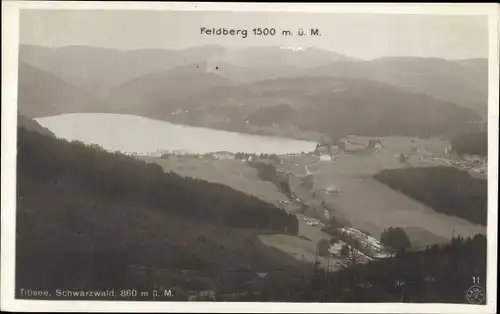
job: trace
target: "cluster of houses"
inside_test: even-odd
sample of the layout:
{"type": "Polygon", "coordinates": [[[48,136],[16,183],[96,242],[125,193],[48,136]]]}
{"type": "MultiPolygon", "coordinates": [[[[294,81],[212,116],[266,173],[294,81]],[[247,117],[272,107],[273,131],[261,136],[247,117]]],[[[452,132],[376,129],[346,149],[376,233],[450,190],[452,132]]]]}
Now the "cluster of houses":
{"type": "Polygon", "coordinates": [[[221,160],[232,160],[236,159],[235,155],[232,153],[225,151],[221,151],[223,152],[216,152],[212,154],[212,156],[214,159],[221,160]]]}
{"type": "Polygon", "coordinates": [[[372,236],[369,235],[357,229],[353,228],[342,228],[341,227],[340,232],[345,234],[357,240],[363,245],[366,247],[369,247],[375,251],[380,251],[384,250],[384,247],[382,243],[372,236]]]}
{"type": "Polygon", "coordinates": [[[340,256],[342,255],[341,250],[342,252],[342,248],[344,245],[348,245],[346,243],[340,240],[339,241],[335,241],[331,243],[329,249],[328,248],[329,253],[333,255],[340,256]]]}
{"type": "MultiPolygon", "coordinates": [[[[220,151],[211,153],[199,154],[193,153],[189,151],[185,150],[174,150],[170,151],[164,150],[158,150],[154,152],[125,152],[123,153],[130,156],[141,157],[158,157],[181,156],[185,156],[202,158],[206,157],[210,157],[219,160],[232,160],[236,159],[236,154],[226,151],[220,151]]],[[[252,159],[252,156],[249,156],[250,160],[252,159]]]]}
{"type": "Polygon", "coordinates": [[[385,248],[383,244],[375,238],[357,229],[353,228],[340,228],[339,231],[342,238],[333,240],[330,244],[329,250],[330,254],[338,256],[342,256],[342,247],[349,244],[345,242],[350,238],[356,241],[361,245],[357,249],[357,254],[365,260],[369,260],[387,258],[392,256],[392,253],[388,253],[385,248]],[[344,239],[345,241],[341,240],[344,239]]]}
{"type": "Polygon", "coordinates": [[[326,144],[328,143],[317,144],[314,154],[319,156],[320,161],[332,161],[335,155],[344,152],[353,154],[360,153],[368,153],[373,154],[382,148],[382,144],[380,140],[370,139],[366,145],[362,144],[356,143],[351,140],[345,139],[347,140],[342,140],[335,144],[326,144]]]}
{"type": "MultiPolygon", "coordinates": [[[[485,157],[474,155],[468,155],[460,156],[452,150],[451,146],[445,147],[444,154],[446,157],[446,162],[450,165],[462,170],[470,172],[472,175],[476,174],[485,176],[487,173],[487,158],[485,157]]],[[[433,159],[439,159],[438,157],[433,159]]]]}
{"type": "Polygon", "coordinates": [[[331,185],[324,187],[322,190],[324,194],[329,195],[335,194],[340,192],[341,190],[339,186],[335,185],[331,185]]]}
{"type": "Polygon", "coordinates": [[[137,157],[162,157],[163,153],[159,152],[124,152],[125,156],[126,155],[137,157]]]}
{"type": "Polygon", "coordinates": [[[303,219],[306,224],[312,226],[317,226],[319,223],[320,222],[316,219],[307,217],[303,219]]]}
{"type": "Polygon", "coordinates": [[[200,158],[204,158],[206,157],[218,160],[237,160],[235,159],[242,160],[248,162],[254,161],[258,159],[270,159],[274,161],[279,161],[279,159],[276,155],[272,154],[267,154],[245,153],[235,153],[227,151],[220,151],[202,154],[194,154],[183,151],[173,151],[175,152],[162,153],[165,155],[172,155],[195,156],[200,158]]]}
{"type": "Polygon", "coordinates": [[[472,173],[480,174],[484,174],[484,176],[487,172],[487,163],[486,158],[482,158],[478,156],[464,156],[464,158],[459,160],[450,160],[450,164],[462,170],[468,171],[472,173]]]}
{"type": "Polygon", "coordinates": [[[309,217],[303,214],[297,214],[296,216],[298,220],[303,220],[307,225],[316,226],[320,224],[320,221],[316,219],[309,217]]]}
{"type": "MultiPolygon", "coordinates": [[[[166,157],[174,155],[187,156],[195,156],[200,158],[207,157],[211,157],[215,159],[227,160],[242,159],[240,160],[250,161],[267,156],[267,157],[276,159],[277,155],[273,154],[238,153],[234,153],[227,151],[223,151],[201,154],[196,154],[183,149],[173,150],[162,150],[158,149],[157,151],[143,152],[122,152],[126,155],[138,157],[166,157]]],[[[299,154],[290,153],[285,155],[312,155],[319,156],[320,161],[333,161],[335,155],[342,152],[355,152],[361,150],[369,150],[378,149],[382,147],[380,140],[369,140],[368,145],[364,146],[360,144],[353,143],[347,139],[334,144],[322,143],[317,144],[315,150],[307,153],[303,152],[299,154]]]]}
{"type": "Polygon", "coordinates": [[[159,149],[155,151],[143,152],[132,152],[126,151],[122,153],[129,156],[140,157],[163,157],[171,155],[193,155],[193,154],[186,150],[174,150],[172,151],[162,150],[159,149]]]}
{"type": "Polygon", "coordinates": [[[350,256],[352,256],[352,254],[356,254],[356,258],[359,263],[364,263],[373,259],[365,254],[360,250],[352,248],[346,243],[341,240],[331,241],[328,251],[330,255],[341,257],[346,257],[342,251],[344,246],[348,246],[349,248],[348,252],[345,252],[350,256]]]}
{"type": "Polygon", "coordinates": [[[339,152],[339,150],[338,146],[336,146],[329,144],[317,144],[316,148],[314,152],[317,155],[319,155],[320,161],[332,161],[333,159],[333,155],[339,152]]]}

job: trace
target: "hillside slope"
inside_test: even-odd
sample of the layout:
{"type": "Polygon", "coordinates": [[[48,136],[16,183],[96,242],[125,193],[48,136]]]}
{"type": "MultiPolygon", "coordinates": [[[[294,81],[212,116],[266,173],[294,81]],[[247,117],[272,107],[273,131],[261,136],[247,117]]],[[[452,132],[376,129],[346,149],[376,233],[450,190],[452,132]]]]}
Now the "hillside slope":
{"type": "Polygon", "coordinates": [[[18,109],[20,113],[32,118],[37,117],[48,116],[71,112],[94,111],[105,110],[103,105],[90,93],[67,83],[53,74],[36,68],[24,62],[19,62],[18,101],[18,109]]]}
{"type": "Polygon", "coordinates": [[[87,91],[95,93],[101,99],[107,97],[109,90],[127,81],[141,76],[198,63],[206,63],[212,65],[231,64],[238,68],[258,68],[260,73],[275,73],[273,69],[265,70],[270,67],[295,69],[299,66],[305,68],[318,66],[338,61],[352,61],[353,59],[333,52],[317,49],[310,49],[298,52],[278,47],[257,47],[229,48],[214,45],[190,47],[185,49],[175,50],[147,49],[123,51],[114,49],[84,46],[72,46],[53,48],[29,45],[20,45],[20,60],[46,71],[53,73],[64,80],[87,91]]]}
{"type": "Polygon", "coordinates": [[[37,132],[41,134],[54,137],[55,136],[51,131],[46,128],[42,127],[38,122],[31,118],[27,117],[23,115],[18,112],[18,116],[17,120],[18,126],[23,128],[27,130],[37,132]]]}
{"type": "Polygon", "coordinates": [[[304,132],[324,133],[333,139],[351,134],[376,136],[393,135],[425,136],[452,133],[464,128],[468,129],[485,116],[487,92],[487,62],[483,59],[450,61],[441,59],[400,57],[382,58],[369,61],[359,61],[331,52],[312,49],[297,51],[275,47],[257,47],[241,49],[227,49],[217,46],[194,47],[182,50],[148,50],[126,51],[89,47],[66,47],[54,49],[32,46],[21,46],[19,84],[20,112],[31,117],[73,112],[108,112],[133,114],[175,122],[243,132],[301,137],[304,132]]]}
{"type": "Polygon", "coordinates": [[[352,77],[368,79],[397,86],[411,91],[428,95],[438,99],[449,101],[475,110],[484,116],[487,110],[488,74],[487,59],[474,59],[455,61],[433,58],[389,57],[368,61],[352,63],[334,63],[308,71],[310,76],[326,75],[340,77],[352,77]]]}
{"type": "MultiPolygon", "coordinates": [[[[276,224],[279,210],[236,191],[197,180],[184,179],[172,174],[164,174],[159,168],[118,154],[110,154],[93,147],[62,141],[20,128],[19,139],[16,235],[16,297],[21,289],[72,289],[76,290],[117,289],[136,289],[141,292],[156,289],[172,289],[175,297],[155,299],[167,301],[186,300],[193,291],[216,290],[217,300],[259,301],[332,302],[442,302],[464,303],[463,290],[470,286],[470,278],[477,276],[486,284],[486,239],[479,235],[471,239],[456,238],[444,247],[432,247],[419,252],[403,252],[394,258],[367,264],[340,265],[337,272],[325,273],[321,270],[295,261],[259,242],[254,231],[230,228],[226,224],[243,223],[232,219],[226,220],[216,208],[227,204],[237,217],[251,208],[252,214],[244,214],[246,223],[259,217],[276,224]],[[401,281],[408,289],[401,289],[401,281]]],[[[139,296],[137,300],[152,298],[139,296]]]]}
{"type": "Polygon", "coordinates": [[[385,170],[375,175],[374,178],[394,189],[400,191],[417,200],[429,206],[438,212],[462,218],[474,223],[487,226],[487,181],[471,177],[468,172],[449,167],[423,167],[421,168],[412,168],[385,170]]]}
{"type": "Polygon", "coordinates": [[[193,93],[177,101],[173,99],[150,106],[148,114],[163,119],[174,122],[240,131],[247,125],[283,128],[293,127],[306,131],[313,131],[326,134],[332,138],[336,138],[351,134],[375,136],[398,135],[421,136],[437,135],[455,131],[480,118],[470,109],[461,107],[449,102],[437,100],[423,94],[412,93],[389,85],[368,80],[353,78],[313,77],[302,78],[281,78],[240,85],[231,93],[220,93],[218,89],[210,89],[197,93],[193,93]],[[189,111],[181,111],[185,104],[190,104],[189,111]]]}
{"type": "Polygon", "coordinates": [[[183,178],[171,173],[164,173],[160,167],[77,143],[70,143],[20,128],[18,132],[17,220],[16,259],[17,288],[72,288],[91,289],[140,287],[150,289],[156,285],[176,287],[181,291],[218,288],[233,290],[252,283],[258,271],[269,272],[278,269],[296,269],[297,263],[280,252],[264,247],[251,229],[259,228],[267,231],[288,232],[292,233],[296,218],[263,201],[223,186],[198,180],[183,178]],[[237,229],[228,226],[245,228],[237,229]]]}
{"type": "Polygon", "coordinates": [[[116,105],[117,110],[122,110],[122,107],[127,105],[138,107],[134,111],[142,112],[147,109],[148,105],[152,103],[167,103],[188,95],[192,93],[202,92],[213,87],[230,87],[236,84],[233,81],[217,74],[217,67],[211,67],[205,63],[188,65],[165,71],[156,72],[132,79],[119,86],[110,90],[110,96],[108,100],[116,105]]]}

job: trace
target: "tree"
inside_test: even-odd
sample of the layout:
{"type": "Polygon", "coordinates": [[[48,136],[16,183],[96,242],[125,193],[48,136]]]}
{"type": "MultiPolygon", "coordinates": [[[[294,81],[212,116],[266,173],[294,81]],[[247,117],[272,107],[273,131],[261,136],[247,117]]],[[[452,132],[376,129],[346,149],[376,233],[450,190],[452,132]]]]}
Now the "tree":
{"type": "Polygon", "coordinates": [[[349,248],[350,248],[348,261],[350,265],[354,265],[358,264],[359,260],[359,259],[361,256],[361,254],[359,250],[359,243],[357,240],[354,244],[354,246],[350,246],[349,248]]]}
{"type": "Polygon", "coordinates": [[[381,242],[386,245],[397,251],[403,250],[411,247],[411,243],[406,233],[403,228],[397,227],[390,227],[384,230],[381,235],[381,242]]]}
{"type": "Polygon", "coordinates": [[[349,257],[349,254],[350,250],[348,245],[347,244],[343,244],[340,251],[340,255],[344,257],[349,257]]]}
{"type": "Polygon", "coordinates": [[[275,163],[280,163],[280,159],[276,154],[272,154],[269,156],[271,160],[275,163]]]}
{"type": "Polygon", "coordinates": [[[473,133],[460,134],[451,139],[451,144],[452,150],[460,155],[469,154],[483,156],[487,156],[488,141],[486,132],[475,132],[473,133]]]}
{"type": "Polygon", "coordinates": [[[406,159],[405,155],[401,154],[400,153],[399,160],[401,163],[405,163],[407,159],[406,159]]]}
{"type": "Polygon", "coordinates": [[[322,239],[318,241],[317,245],[317,249],[318,255],[324,257],[329,255],[329,251],[330,241],[326,239],[322,239]]]}
{"type": "Polygon", "coordinates": [[[341,256],[346,257],[346,261],[344,263],[338,262],[336,262],[336,267],[339,268],[346,268],[350,266],[353,266],[359,263],[359,259],[362,255],[359,250],[359,242],[356,241],[353,245],[353,246],[346,244],[343,245],[340,252],[341,256]]]}

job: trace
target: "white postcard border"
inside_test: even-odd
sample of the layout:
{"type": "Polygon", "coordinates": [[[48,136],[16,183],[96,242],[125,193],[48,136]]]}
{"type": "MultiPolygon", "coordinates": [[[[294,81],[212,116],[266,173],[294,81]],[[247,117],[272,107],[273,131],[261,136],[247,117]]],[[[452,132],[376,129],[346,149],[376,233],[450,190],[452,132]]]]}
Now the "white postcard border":
{"type": "Polygon", "coordinates": [[[364,313],[373,312],[396,313],[406,312],[429,313],[496,313],[497,278],[498,164],[498,92],[499,80],[498,39],[499,29],[498,18],[499,8],[497,4],[312,4],[295,3],[291,4],[279,3],[196,3],[94,2],[62,2],[2,1],[2,104],[1,207],[1,309],[10,311],[47,312],[73,311],[124,312],[191,312],[195,311],[212,312],[290,312],[304,313],[308,312],[325,313],[341,312],[346,313],[364,313]],[[15,190],[16,185],[17,75],[19,40],[19,9],[120,10],[167,10],[202,11],[288,12],[355,13],[372,14],[377,13],[402,14],[488,15],[489,20],[489,41],[488,156],[488,222],[487,231],[488,247],[487,262],[488,282],[487,293],[488,299],[486,305],[375,303],[287,303],[265,302],[132,302],[97,301],[56,301],[18,300],[14,299],[15,223],[16,195],[15,190]]]}

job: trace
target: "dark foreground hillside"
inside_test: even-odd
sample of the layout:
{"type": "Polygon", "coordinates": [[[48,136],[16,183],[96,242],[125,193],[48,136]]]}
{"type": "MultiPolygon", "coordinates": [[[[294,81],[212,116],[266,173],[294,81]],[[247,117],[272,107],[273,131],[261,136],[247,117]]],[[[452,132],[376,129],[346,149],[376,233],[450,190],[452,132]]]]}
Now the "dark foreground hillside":
{"type": "MultiPolygon", "coordinates": [[[[77,143],[70,143],[19,128],[18,137],[18,189],[16,231],[16,297],[22,289],[47,289],[51,294],[48,298],[61,299],[56,294],[56,289],[115,289],[117,299],[124,300],[119,294],[120,288],[147,291],[164,288],[173,290],[175,296],[159,300],[186,300],[195,291],[215,291],[216,300],[271,301],[392,302],[465,302],[463,296],[474,275],[485,283],[486,240],[482,235],[471,239],[456,239],[446,247],[434,247],[424,251],[401,254],[394,258],[365,265],[352,265],[331,274],[301,263],[279,251],[265,246],[258,240],[255,228],[294,233],[295,218],[270,205],[228,188],[198,180],[185,179],[171,173],[165,174],[156,167],[119,154],[112,154],[77,143]]],[[[151,300],[151,295],[130,298],[151,300]]],[[[96,299],[91,296],[79,299],[96,299]]]]}
{"type": "Polygon", "coordinates": [[[183,178],[173,172],[165,173],[159,165],[147,163],[118,153],[114,154],[109,153],[96,146],[89,147],[76,141],[71,143],[20,129],[18,145],[18,172],[21,179],[25,176],[35,179],[41,183],[76,189],[93,200],[97,205],[102,199],[125,201],[133,205],[148,206],[203,222],[217,222],[234,227],[264,229],[271,228],[275,231],[292,234],[297,234],[298,223],[296,217],[280,209],[257,198],[232,189],[226,186],[189,178],[183,178]]]}
{"type": "Polygon", "coordinates": [[[271,227],[280,232],[296,233],[297,222],[296,218],[269,204],[224,186],[183,178],[171,173],[165,174],[160,167],[120,155],[114,155],[98,149],[49,137],[20,128],[18,135],[18,185],[16,259],[17,288],[72,288],[91,289],[141,287],[151,290],[155,284],[183,290],[226,289],[234,290],[255,280],[256,272],[279,272],[280,268],[295,268],[298,263],[286,255],[262,245],[251,229],[260,228],[267,230],[271,227]],[[233,229],[228,226],[240,227],[246,229],[233,229]]]}
{"type": "Polygon", "coordinates": [[[175,215],[146,206],[141,206],[118,200],[112,201],[103,200],[96,205],[92,198],[71,187],[59,186],[55,183],[43,184],[32,178],[20,177],[17,222],[16,257],[16,291],[22,288],[47,289],[51,291],[61,288],[94,290],[107,288],[122,289],[136,289],[148,291],[160,286],[174,290],[181,300],[186,298],[185,293],[192,290],[244,291],[249,286],[262,283],[254,283],[258,272],[275,272],[279,279],[282,270],[293,273],[299,270],[294,260],[280,252],[262,245],[252,230],[232,229],[220,224],[204,223],[184,219],[175,215]]]}
{"type": "Polygon", "coordinates": [[[385,170],[374,176],[378,180],[396,190],[400,191],[432,208],[437,212],[462,218],[474,223],[486,226],[487,222],[487,181],[471,177],[468,172],[451,167],[424,167],[420,168],[409,168],[389,170],[385,170]]]}
{"type": "Polygon", "coordinates": [[[351,266],[340,271],[328,273],[318,270],[302,283],[296,283],[290,295],[289,301],[306,302],[320,301],[325,302],[387,302],[436,303],[466,303],[465,294],[468,288],[478,281],[482,287],[486,287],[486,238],[482,235],[477,235],[472,238],[464,239],[459,237],[444,246],[433,246],[421,251],[407,252],[401,252],[394,258],[351,266]]]}

